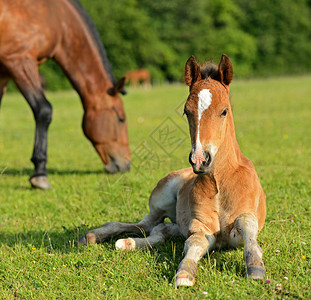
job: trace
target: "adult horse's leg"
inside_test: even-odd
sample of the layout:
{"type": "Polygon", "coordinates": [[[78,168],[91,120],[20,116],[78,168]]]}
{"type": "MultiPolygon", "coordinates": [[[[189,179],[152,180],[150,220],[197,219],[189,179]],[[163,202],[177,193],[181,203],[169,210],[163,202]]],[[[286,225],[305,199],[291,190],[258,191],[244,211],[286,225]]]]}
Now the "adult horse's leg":
{"type": "MultiPolygon", "coordinates": [[[[6,90],[7,83],[8,83],[10,79],[5,77],[4,78],[0,78],[0,109],[1,107],[1,101],[4,94],[6,90]]],[[[1,77],[1,73],[0,75],[1,77]]]]}
{"type": "Polygon", "coordinates": [[[137,87],[138,85],[138,83],[139,81],[137,77],[134,77],[130,80],[132,80],[132,85],[133,87],[137,87]]]}
{"type": "Polygon", "coordinates": [[[147,88],[151,87],[151,83],[150,76],[148,73],[144,80],[144,87],[147,88]]]}
{"type": "Polygon", "coordinates": [[[37,62],[31,58],[27,58],[23,57],[23,58],[7,62],[6,66],[19,89],[26,99],[32,109],[36,124],[35,133],[35,140],[33,154],[31,160],[34,164],[35,168],[35,173],[30,178],[31,185],[36,188],[47,189],[51,188],[47,178],[46,164],[47,160],[47,131],[52,118],[52,107],[45,97],[42,87],[37,67],[37,62]]]}
{"type": "Polygon", "coordinates": [[[262,250],[257,242],[258,226],[258,220],[254,215],[247,213],[239,215],[234,222],[234,226],[239,233],[242,237],[244,242],[244,258],[246,261],[246,275],[248,278],[259,279],[263,279],[265,276],[265,268],[262,259],[262,250]]]}

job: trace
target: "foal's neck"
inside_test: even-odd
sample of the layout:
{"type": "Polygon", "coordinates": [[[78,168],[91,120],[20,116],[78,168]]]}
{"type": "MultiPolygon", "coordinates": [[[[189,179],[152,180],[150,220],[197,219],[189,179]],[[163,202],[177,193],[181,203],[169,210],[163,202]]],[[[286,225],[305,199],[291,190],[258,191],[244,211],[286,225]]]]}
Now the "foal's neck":
{"type": "Polygon", "coordinates": [[[238,144],[236,139],[234,125],[232,116],[229,116],[228,120],[228,124],[224,141],[220,146],[215,157],[214,163],[211,172],[211,174],[215,177],[216,181],[228,176],[234,172],[238,168],[240,164],[241,155],[241,151],[238,144]]]}

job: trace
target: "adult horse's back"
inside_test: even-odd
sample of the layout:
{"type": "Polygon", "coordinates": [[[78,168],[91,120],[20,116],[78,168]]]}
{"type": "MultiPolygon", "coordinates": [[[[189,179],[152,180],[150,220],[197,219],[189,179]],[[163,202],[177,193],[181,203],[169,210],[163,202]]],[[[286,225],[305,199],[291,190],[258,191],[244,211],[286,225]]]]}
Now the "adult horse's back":
{"type": "Polygon", "coordinates": [[[135,70],[129,71],[123,75],[126,79],[131,85],[136,86],[141,82],[145,87],[150,87],[151,85],[150,73],[149,70],[145,69],[138,69],[140,70],[135,70]]]}
{"type": "Polygon", "coordinates": [[[105,165],[106,171],[112,173],[129,170],[130,164],[127,129],[123,104],[118,93],[123,91],[124,79],[116,81],[99,36],[91,19],[77,0],[0,0],[0,102],[10,78],[14,81],[32,109],[36,123],[34,151],[31,159],[35,167],[35,173],[30,179],[32,186],[40,188],[50,188],[46,172],[47,153],[47,132],[52,116],[52,107],[45,97],[38,72],[38,66],[50,58],[56,61],[61,67],[80,96],[84,108],[83,129],[86,136],[92,143],[105,165]]]}

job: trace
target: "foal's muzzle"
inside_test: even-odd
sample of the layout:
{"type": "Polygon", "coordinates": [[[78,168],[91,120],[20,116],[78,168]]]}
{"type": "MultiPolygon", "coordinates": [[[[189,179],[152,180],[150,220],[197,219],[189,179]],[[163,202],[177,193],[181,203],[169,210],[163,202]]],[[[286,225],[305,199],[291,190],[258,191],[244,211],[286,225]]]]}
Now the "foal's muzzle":
{"type": "Polygon", "coordinates": [[[193,172],[197,174],[205,174],[209,173],[213,162],[213,158],[212,154],[208,151],[204,151],[203,154],[204,159],[198,166],[195,156],[195,152],[192,150],[189,155],[189,162],[191,165],[193,169],[193,172]]]}

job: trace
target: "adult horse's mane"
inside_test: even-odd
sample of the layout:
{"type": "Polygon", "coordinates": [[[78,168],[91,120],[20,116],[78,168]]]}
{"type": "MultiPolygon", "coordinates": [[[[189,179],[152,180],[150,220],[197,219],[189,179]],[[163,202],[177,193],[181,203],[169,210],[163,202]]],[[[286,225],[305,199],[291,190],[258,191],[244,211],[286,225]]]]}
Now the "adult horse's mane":
{"type": "Polygon", "coordinates": [[[104,66],[108,74],[111,81],[112,81],[113,85],[115,85],[117,81],[115,77],[112,72],[112,68],[107,56],[106,51],[103,44],[101,40],[97,29],[93,21],[82,5],[78,0],[69,0],[74,6],[82,17],[87,25],[91,34],[92,35],[95,42],[100,53],[101,58],[104,66]]]}

